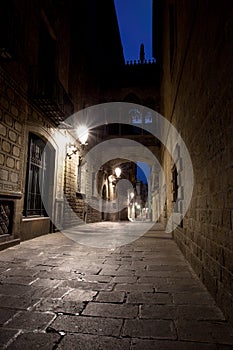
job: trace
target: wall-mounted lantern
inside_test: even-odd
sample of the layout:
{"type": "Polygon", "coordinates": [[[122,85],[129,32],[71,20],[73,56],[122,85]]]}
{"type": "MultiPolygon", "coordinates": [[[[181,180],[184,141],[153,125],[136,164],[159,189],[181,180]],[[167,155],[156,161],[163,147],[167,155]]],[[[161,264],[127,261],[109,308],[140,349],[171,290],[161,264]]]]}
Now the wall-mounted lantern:
{"type": "MultiPolygon", "coordinates": [[[[77,133],[78,139],[80,143],[81,150],[84,150],[85,146],[88,144],[87,141],[89,133],[87,127],[83,125],[82,125],[77,128],[77,133]]],[[[66,155],[70,160],[74,154],[75,155],[79,150],[80,153],[80,150],[77,145],[69,143],[67,147],[67,153],[66,155]]],[[[79,158],[81,162],[82,157],[80,154],[79,157],[79,158]]]]}

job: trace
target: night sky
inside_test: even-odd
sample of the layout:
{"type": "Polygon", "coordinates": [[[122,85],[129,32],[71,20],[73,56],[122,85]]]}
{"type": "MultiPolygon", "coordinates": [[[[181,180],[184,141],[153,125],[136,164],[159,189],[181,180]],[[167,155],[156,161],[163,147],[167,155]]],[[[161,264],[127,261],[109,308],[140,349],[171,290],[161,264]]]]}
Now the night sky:
{"type": "MultiPolygon", "coordinates": [[[[140,46],[143,42],[145,49],[145,59],[152,59],[152,0],[114,0],[118,21],[121,38],[124,54],[125,61],[132,60],[138,60],[140,52],[140,46]]],[[[148,165],[141,162],[137,162],[137,179],[147,183],[147,179],[150,173],[150,169],[148,165]]]]}
{"type": "Polygon", "coordinates": [[[145,48],[145,59],[152,59],[152,0],[114,0],[117,14],[122,44],[123,46],[125,61],[139,59],[140,47],[141,43],[143,43],[145,48]]]}

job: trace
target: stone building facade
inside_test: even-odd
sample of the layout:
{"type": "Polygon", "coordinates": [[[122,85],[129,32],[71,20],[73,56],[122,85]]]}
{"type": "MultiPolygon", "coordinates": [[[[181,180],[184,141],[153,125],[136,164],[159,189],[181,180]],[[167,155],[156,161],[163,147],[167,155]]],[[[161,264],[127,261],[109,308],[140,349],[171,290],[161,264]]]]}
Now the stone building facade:
{"type": "MultiPolygon", "coordinates": [[[[233,200],[232,194],[233,178],[233,149],[232,136],[233,132],[232,103],[232,55],[233,31],[232,2],[227,0],[220,3],[216,1],[164,1],[163,35],[162,39],[163,47],[162,53],[163,67],[161,90],[161,112],[177,129],[181,135],[190,153],[194,172],[194,188],[190,207],[182,222],[173,233],[175,240],[185,256],[208,289],[222,308],[227,316],[232,320],[233,295],[233,251],[233,222],[232,218],[233,200]]],[[[175,165],[177,173],[177,193],[178,199],[185,195],[179,183],[179,176],[182,170],[182,164],[177,157],[173,159],[164,146],[162,154],[163,166],[166,175],[167,193],[167,215],[169,216],[174,207],[172,174],[175,165]]]]}
{"type": "Polygon", "coordinates": [[[85,175],[85,164],[81,164],[79,153],[69,159],[67,155],[70,144],[80,148],[80,144],[75,136],[66,126],[58,128],[59,124],[72,114],[88,105],[99,102],[100,85],[99,80],[108,75],[112,65],[121,63],[122,51],[113,2],[98,3],[90,0],[82,4],[76,1],[58,2],[38,0],[33,4],[25,0],[21,2],[11,0],[2,7],[1,16],[0,58],[1,62],[0,78],[1,98],[0,102],[1,112],[0,138],[1,146],[0,160],[1,164],[0,175],[1,225],[0,243],[2,248],[39,235],[50,232],[73,223],[76,219],[70,217],[71,212],[77,213],[77,222],[101,220],[101,213],[87,206],[80,189],[81,175],[84,192],[88,192],[88,185],[83,183],[88,180],[85,175]],[[109,14],[109,32],[103,37],[102,4],[107,7],[109,14]],[[107,34],[116,39],[114,49],[119,45],[118,54],[113,53],[113,44],[109,43],[101,49],[102,41],[108,43],[107,34]],[[47,198],[40,198],[43,185],[47,198]],[[96,12],[93,18],[90,6],[95,6],[96,12]],[[108,68],[104,62],[104,56],[108,56],[108,68]],[[93,34],[97,39],[89,45],[93,34]],[[39,182],[44,175],[44,184],[39,182]],[[93,60],[97,52],[98,59],[93,60]]]}

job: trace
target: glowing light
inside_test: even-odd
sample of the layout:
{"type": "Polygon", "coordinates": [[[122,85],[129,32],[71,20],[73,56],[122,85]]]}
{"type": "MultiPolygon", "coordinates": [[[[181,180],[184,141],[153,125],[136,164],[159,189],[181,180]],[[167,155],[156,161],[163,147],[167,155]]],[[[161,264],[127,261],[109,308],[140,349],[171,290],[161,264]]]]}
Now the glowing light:
{"type": "Polygon", "coordinates": [[[116,177],[119,178],[121,174],[121,168],[117,167],[115,170],[116,177]]]}
{"type": "Polygon", "coordinates": [[[85,145],[88,138],[88,134],[89,135],[87,127],[83,125],[82,125],[78,127],[77,132],[78,137],[80,142],[81,142],[82,145],[85,145]]]}

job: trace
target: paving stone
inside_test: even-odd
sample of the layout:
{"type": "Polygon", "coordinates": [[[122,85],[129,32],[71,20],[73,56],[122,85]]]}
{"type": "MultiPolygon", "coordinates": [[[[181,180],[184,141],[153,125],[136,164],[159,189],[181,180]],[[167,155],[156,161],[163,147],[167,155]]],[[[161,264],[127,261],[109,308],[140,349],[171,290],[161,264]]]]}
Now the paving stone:
{"type": "Polygon", "coordinates": [[[77,350],[128,350],[130,349],[130,339],[116,338],[112,337],[100,336],[81,334],[73,335],[69,335],[68,333],[62,340],[57,349],[60,350],[74,349],[77,350]]]}
{"type": "Polygon", "coordinates": [[[100,275],[115,276],[117,271],[120,266],[121,265],[115,265],[111,266],[108,266],[104,267],[106,266],[102,267],[102,268],[99,274],[100,275]]]}
{"type": "Polygon", "coordinates": [[[177,281],[173,283],[169,283],[169,282],[163,284],[161,283],[156,286],[157,291],[160,292],[168,292],[170,293],[175,292],[185,292],[183,291],[190,293],[196,292],[200,292],[200,288],[199,285],[194,282],[192,278],[190,281],[190,282],[185,279],[183,280],[177,280],[177,281]]]}
{"type": "Polygon", "coordinates": [[[83,278],[86,280],[84,281],[91,282],[97,282],[108,283],[112,281],[113,280],[111,276],[99,275],[85,275],[83,278]]]}
{"type": "Polygon", "coordinates": [[[174,325],[172,321],[164,320],[126,320],[124,325],[123,332],[123,336],[135,337],[144,338],[148,338],[169,339],[175,339],[178,337],[177,336],[174,325]]]}
{"type": "Polygon", "coordinates": [[[43,291],[41,295],[41,297],[49,297],[54,299],[58,298],[58,299],[63,297],[71,291],[72,289],[68,287],[56,287],[54,288],[49,288],[43,291]]]}
{"type": "Polygon", "coordinates": [[[15,296],[7,296],[3,295],[1,296],[0,297],[0,304],[2,308],[7,308],[21,310],[26,310],[30,307],[34,306],[39,300],[38,298],[28,298],[26,295],[22,296],[18,297],[20,296],[13,297],[15,296]]]}
{"type": "Polygon", "coordinates": [[[38,271],[37,277],[41,279],[48,279],[61,280],[65,280],[76,279],[77,277],[78,276],[74,273],[70,272],[70,273],[62,271],[58,271],[50,270],[52,271],[47,271],[41,270],[43,271],[38,271]]]}
{"type": "Polygon", "coordinates": [[[143,304],[151,305],[152,304],[172,304],[172,298],[170,294],[166,293],[152,293],[134,292],[129,292],[131,293],[127,294],[127,298],[126,302],[128,303],[143,304]]]}
{"type": "Polygon", "coordinates": [[[199,305],[215,305],[214,299],[211,297],[209,293],[205,292],[193,292],[195,293],[189,292],[190,293],[185,292],[182,292],[178,293],[174,293],[173,296],[173,302],[176,304],[199,305]]]}
{"type": "Polygon", "coordinates": [[[69,293],[65,295],[63,299],[68,301],[68,300],[77,302],[81,302],[92,301],[95,296],[97,295],[97,291],[91,291],[79,289],[74,289],[69,292],[69,293]]]}
{"type": "Polygon", "coordinates": [[[30,286],[22,285],[18,285],[16,289],[14,285],[7,284],[1,283],[0,284],[0,294],[8,296],[19,296],[24,295],[30,291],[30,286]]]}
{"type": "Polygon", "coordinates": [[[2,281],[3,284],[7,284],[24,285],[30,285],[36,279],[35,277],[31,277],[25,276],[24,277],[20,276],[7,276],[9,277],[5,277],[2,281]]]}
{"type": "Polygon", "coordinates": [[[49,313],[22,311],[20,311],[14,318],[5,325],[6,328],[16,329],[20,329],[32,331],[44,330],[47,326],[53,319],[55,314],[49,313]]]}
{"type": "Polygon", "coordinates": [[[47,278],[38,278],[38,279],[34,281],[32,285],[35,287],[36,286],[43,286],[47,288],[55,287],[61,284],[62,282],[62,280],[53,279],[47,278]]]}
{"type": "Polygon", "coordinates": [[[20,350],[18,349],[29,350],[35,349],[44,350],[50,350],[54,348],[59,341],[59,340],[61,336],[58,334],[35,333],[34,333],[29,332],[31,333],[27,333],[19,334],[19,335],[13,343],[11,343],[7,349],[12,350],[20,350]]]}
{"type": "Polygon", "coordinates": [[[115,272],[115,276],[126,276],[130,277],[131,276],[135,276],[136,274],[136,270],[132,269],[127,269],[123,268],[125,269],[120,269],[115,272]]]}
{"type": "Polygon", "coordinates": [[[113,283],[122,283],[133,284],[137,282],[137,277],[135,276],[117,276],[113,278],[113,283]]]}
{"type": "Polygon", "coordinates": [[[135,318],[138,314],[138,306],[134,305],[126,304],[118,304],[104,303],[100,303],[90,302],[86,307],[82,313],[83,315],[96,316],[102,317],[123,318],[131,318],[129,319],[135,318]]]}
{"type": "Polygon", "coordinates": [[[65,287],[67,286],[71,288],[81,289],[85,290],[100,291],[112,291],[114,286],[114,284],[106,283],[99,283],[82,281],[74,280],[68,280],[62,282],[61,286],[65,287]]]}
{"type": "Polygon", "coordinates": [[[151,270],[149,269],[150,267],[148,264],[148,274],[152,271],[153,271],[153,276],[155,277],[159,277],[170,278],[168,277],[177,278],[175,277],[182,278],[188,278],[192,275],[190,271],[169,271],[151,270]]]}
{"type": "Polygon", "coordinates": [[[140,318],[147,318],[170,319],[174,319],[199,320],[209,320],[224,321],[225,319],[221,311],[217,307],[199,306],[190,306],[184,305],[180,306],[170,305],[141,305],[140,310],[140,318]]]}
{"type": "Polygon", "coordinates": [[[8,342],[16,336],[18,332],[18,330],[14,330],[10,329],[0,328],[0,345],[1,349],[4,349],[8,342]]]}
{"type": "Polygon", "coordinates": [[[98,335],[102,335],[119,336],[123,321],[119,319],[109,318],[90,317],[82,316],[77,316],[63,315],[59,316],[52,322],[51,327],[58,331],[62,331],[76,333],[82,333],[98,335]]]}
{"type": "Polygon", "coordinates": [[[121,303],[123,302],[125,297],[125,293],[123,292],[111,291],[113,292],[99,292],[96,298],[95,297],[95,301],[99,302],[110,303],[121,303]]]}
{"type": "Polygon", "coordinates": [[[19,311],[15,309],[16,310],[8,309],[0,308],[0,325],[2,325],[11,318],[19,311]]]}
{"type": "Polygon", "coordinates": [[[179,341],[169,341],[163,340],[165,341],[157,340],[151,340],[133,339],[132,344],[131,350],[217,350],[217,346],[213,344],[195,343],[179,341]]]}
{"type": "Polygon", "coordinates": [[[155,277],[153,276],[153,272],[151,272],[151,276],[145,276],[144,273],[139,275],[138,278],[137,283],[141,284],[154,284],[152,285],[156,286],[163,284],[161,285],[166,285],[167,283],[167,278],[161,277],[155,277]]]}
{"type": "Polygon", "coordinates": [[[219,308],[215,306],[207,306],[205,305],[201,306],[197,306],[181,305],[177,307],[177,317],[181,319],[192,320],[206,320],[221,321],[225,321],[225,318],[223,314],[219,308]]]}
{"type": "Polygon", "coordinates": [[[25,277],[27,276],[29,277],[36,276],[38,272],[37,271],[33,269],[22,268],[14,267],[16,268],[11,268],[4,272],[3,274],[7,276],[21,276],[25,277]]]}
{"type": "Polygon", "coordinates": [[[128,292],[137,291],[150,292],[154,292],[154,286],[150,284],[116,284],[116,285],[114,289],[116,291],[123,291],[128,292]]]}
{"type": "Polygon", "coordinates": [[[177,308],[173,305],[144,305],[144,304],[140,306],[139,318],[152,319],[166,319],[170,320],[173,319],[173,320],[177,318],[177,308]]]}
{"type": "Polygon", "coordinates": [[[226,322],[207,321],[183,320],[178,320],[177,323],[178,339],[182,340],[191,341],[208,342],[233,345],[233,329],[230,325],[225,323],[226,322]]]}
{"type": "MultiPolygon", "coordinates": [[[[15,336],[18,331],[22,329],[30,334],[40,334],[41,338],[38,343],[48,334],[59,336],[56,331],[62,331],[66,333],[58,345],[52,341],[51,348],[77,349],[79,345],[83,349],[113,349],[128,349],[132,339],[131,350],[139,349],[186,350],[232,350],[232,327],[227,323],[202,284],[192,272],[173,241],[155,239],[152,232],[148,238],[143,237],[133,243],[113,250],[96,249],[74,244],[59,232],[24,242],[16,248],[0,252],[0,259],[3,279],[0,284],[0,303],[4,304],[0,310],[0,322],[5,322],[1,332],[6,330],[7,334],[15,336]],[[44,282],[42,284],[22,285],[18,283],[29,283],[32,277],[44,282]],[[18,306],[24,309],[33,306],[29,311],[19,311],[18,306]],[[92,314],[87,316],[78,314],[82,311],[92,314]],[[46,328],[55,333],[46,333],[42,330],[46,328]],[[27,276],[30,270],[35,270],[35,274],[27,276]],[[139,308],[139,319],[135,313],[135,309],[139,308]],[[13,283],[3,283],[6,278],[13,283]],[[97,272],[100,267],[101,271],[97,275],[91,272],[97,272]],[[4,275],[9,270],[11,275],[4,275]],[[134,319],[123,319],[130,316],[134,319]]],[[[19,337],[11,344],[18,348],[27,348],[19,337]]],[[[33,348],[37,342],[32,336],[31,341],[33,348]]]]}
{"type": "Polygon", "coordinates": [[[84,303],[74,301],[66,300],[55,299],[49,298],[48,298],[41,300],[34,308],[38,311],[50,311],[56,313],[76,314],[80,314],[81,312],[84,308],[84,303]]]}
{"type": "Polygon", "coordinates": [[[179,272],[183,273],[183,272],[187,273],[188,272],[189,274],[192,273],[189,267],[186,264],[185,266],[177,265],[172,266],[167,264],[168,265],[150,265],[152,264],[148,265],[148,270],[151,271],[164,271],[175,272],[179,272]]]}

